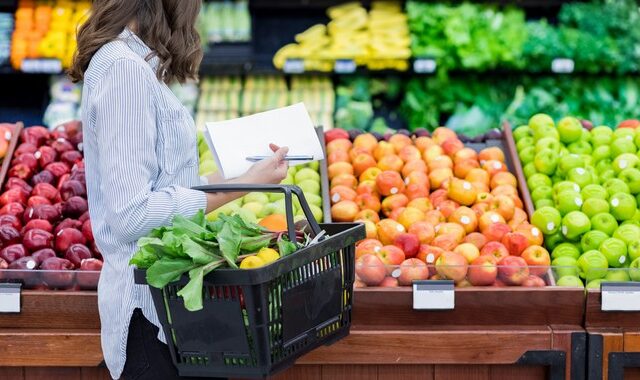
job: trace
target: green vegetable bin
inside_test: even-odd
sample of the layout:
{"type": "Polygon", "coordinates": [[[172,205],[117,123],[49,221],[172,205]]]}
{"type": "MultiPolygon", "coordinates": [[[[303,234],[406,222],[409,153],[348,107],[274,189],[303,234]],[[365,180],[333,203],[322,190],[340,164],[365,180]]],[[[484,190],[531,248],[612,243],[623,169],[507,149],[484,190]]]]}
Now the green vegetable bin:
{"type": "MultiPolygon", "coordinates": [[[[259,378],[270,376],[293,365],[296,359],[322,345],[329,345],[348,335],[350,330],[355,263],[355,243],[365,237],[365,229],[363,224],[317,224],[299,187],[281,185],[220,185],[195,188],[207,192],[279,192],[285,195],[289,237],[295,241],[292,195],[297,195],[314,237],[324,229],[327,235],[316,243],[303,248],[267,266],[249,270],[227,269],[216,270],[204,277],[203,292],[203,310],[192,312],[186,310],[182,299],[176,294],[189,280],[187,275],[162,289],[150,287],[156,309],[168,342],[173,361],[182,376],[208,377],[259,378]]],[[[135,279],[137,284],[146,284],[146,271],[135,269],[135,279]]]]}

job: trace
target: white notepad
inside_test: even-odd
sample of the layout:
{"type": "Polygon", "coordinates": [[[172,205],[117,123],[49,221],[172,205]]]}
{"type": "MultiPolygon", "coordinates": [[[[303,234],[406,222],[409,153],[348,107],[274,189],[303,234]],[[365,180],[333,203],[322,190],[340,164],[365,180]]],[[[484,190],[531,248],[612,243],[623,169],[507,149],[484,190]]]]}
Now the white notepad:
{"type": "Polygon", "coordinates": [[[212,152],[218,168],[225,179],[237,178],[244,173],[254,164],[246,159],[252,156],[270,156],[274,154],[269,147],[270,143],[289,147],[289,156],[309,156],[314,158],[308,161],[291,161],[288,165],[299,165],[312,161],[324,160],[324,153],[312,121],[306,108],[302,102],[293,105],[235,119],[218,122],[207,122],[204,134],[206,140],[212,152]]]}

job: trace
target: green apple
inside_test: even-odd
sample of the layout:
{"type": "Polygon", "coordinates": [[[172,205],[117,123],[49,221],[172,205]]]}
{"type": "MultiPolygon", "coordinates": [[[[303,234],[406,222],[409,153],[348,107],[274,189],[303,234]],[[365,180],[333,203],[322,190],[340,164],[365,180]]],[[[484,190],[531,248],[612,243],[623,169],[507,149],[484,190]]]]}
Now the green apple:
{"type": "Polygon", "coordinates": [[[530,146],[523,149],[523,150],[519,152],[519,156],[522,163],[523,164],[533,163],[536,153],[535,148],[534,146],[530,146]]]}
{"type": "Polygon", "coordinates": [[[322,197],[316,194],[308,193],[304,193],[305,198],[307,201],[309,205],[314,205],[318,207],[322,207],[322,197]]]}
{"type": "Polygon", "coordinates": [[[562,221],[562,225],[561,229],[564,236],[571,240],[575,240],[587,232],[591,230],[591,223],[589,218],[583,213],[579,211],[571,211],[565,215],[562,221]]]}
{"type": "Polygon", "coordinates": [[[214,161],[213,153],[209,150],[206,150],[200,157],[200,161],[214,161]]]}
{"type": "Polygon", "coordinates": [[[608,199],[608,192],[603,186],[595,184],[591,184],[586,186],[582,189],[581,194],[584,200],[588,199],[595,198],[606,200],[608,199]]]}
{"type": "Polygon", "coordinates": [[[551,187],[549,186],[541,186],[539,187],[534,189],[531,194],[532,200],[535,202],[541,199],[552,199],[553,191],[551,187]]]}
{"type": "Polygon", "coordinates": [[[635,241],[640,241],[640,227],[634,224],[624,224],[619,226],[613,234],[612,237],[616,238],[623,241],[627,245],[628,245],[635,241]]]}
{"type": "Polygon", "coordinates": [[[583,128],[581,134],[580,140],[582,141],[589,142],[590,144],[591,140],[591,135],[588,130],[583,128]]]}
{"type": "Polygon", "coordinates": [[[585,166],[585,160],[580,155],[574,154],[569,154],[564,156],[559,161],[558,166],[559,170],[564,173],[568,173],[571,169],[585,166]]]}
{"type": "Polygon", "coordinates": [[[319,173],[309,168],[301,168],[295,175],[294,177],[295,183],[299,183],[304,181],[307,180],[313,180],[318,182],[320,181],[320,177],[319,173]]]}
{"type": "Polygon", "coordinates": [[[262,217],[266,216],[266,210],[265,203],[253,202],[248,202],[243,205],[241,209],[249,210],[251,212],[258,218],[262,218],[262,217]]]}
{"type": "Polygon", "coordinates": [[[571,190],[578,193],[581,191],[581,187],[573,182],[567,181],[561,181],[563,182],[558,182],[553,185],[553,190],[555,195],[559,194],[567,190],[571,190]]]}
{"type": "Polygon", "coordinates": [[[584,286],[583,281],[582,283],[581,279],[576,276],[571,275],[567,275],[560,278],[556,281],[556,285],[559,287],[576,287],[583,288],[584,286]]]}
{"type": "Polygon", "coordinates": [[[595,165],[596,171],[600,174],[607,171],[612,170],[613,159],[606,158],[597,162],[595,165]]]}
{"type": "Polygon", "coordinates": [[[584,213],[590,218],[598,214],[603,213],[609,213],[609,204],[607,200],[596,198],[589,198],[584,201],[581,210],[584,213]]]}
{"type": "Polygon", "coordinates": [[[586,252],[592,250],[598,250],[602,243],[610,237],[603,232],[598,230],[592,230],[584,234],[581,239],[581,244],[582,252],[586,252]]]}
{"type": "Polygon", "coordinates": [[[635,137],[635,130],[630,128],[621,128],[614,130],[613,134],[614,140],[616,139],[623,138],[631,140],[635,137]]]}
{"type": "Polygon", "coordinates": [[[631,280],[633,281],[640,282],[640,258],[636,258],[630,263],[629,270],[629,275],[631,280]]]}
{"type": "Polygon", "coordinates": [[[559,153],[560,158],[561,157],[563,157],[567,155],[571,154],[567,148],[563,145],[561,145],[559,153]]]}
{"type": "Polygon", "coordinates": [[[209,214],[207,216],[207,220],[212,221],[213,221],[217,220],[220,214],[223,214],[228,216],[233,214],[237,212],[240,208],[240,205],[236,202],[230,202],[220,207],[209,214]]]}
{"type": "Polygon", "coordinates": [[[531,136],[526,136],[517,142],[516,145],[517,151],[520,152],[526,147],[535,146],[535,141],[533,137],[531,136]]]}
{"type": "Polygon", "coordinates": [[[320,166],[320,161],[313,161],[306,164],[305,165],[306,167],[311,169],[316,172],[319,172],[320,166]]]}
{"type": "Polygon", "coordinates": [[[593,229],[596,230],[601,231],[605,233],[609,236],[612,236],[615,231],[618,227],[618,224],[616,220],[611,214],[607,213],[601,213],[596,215],[591,218],[591,224],[593,229]]]}
{"type": "Polygon", "coordinates": [[[640,171],[636,168],[628,168],[623,170],[618,174],[618,178],[625,182],[628,186],[631,193],[636,194],[640,193],[640,171]]]}
{"type": "Polygon", "coordinates": [[[313,205],[309,205],[310,208],[313,215],[317,222],[321,223],[322,221],[323,223],[323,212],[321,208],[317,206],[313,205]]]}
{"type": "Polygon", "coordinates": [[[587,282],[597,279],[605,277],[607,272],[608,264],[607,258],[600,252],[596,250],[591,250],[582,254],[578,260],[579,273],[580,277],[586,279],[587,282]]]}
{"type": "Polygon", "coordinates": [[[263,204],[269,203],[269,198],[267,193],[254,192],[250,192],[252,193],[249,193],[243,197],[243,203],[248,203],[255,202],[263,204]]]}
{"type": "Polygon", "coordinates": [[[217,171],[217,167],[214,161],[212,160],[208,160],[206,161],[201,161],[201,162],[199,166],[199,176],[203,176],[215,173],[217,171]]]}
{"type": "Polygon", "coordinates": [[[640,258],[640,240],[637,240],[627,244],[627,253],[629,257],[630,261],[634,261],[639,258],[640,258]]]}
{"type": "Polygon", "coordinates": [[[534,202],[535,209],[538,209],[544,207],[555,207],[555,204],[553,200],[549,199],[541,199],[539,200],[534,202]]]}
{"type": "Polygon", "coordinates": [[[599,251],[606,257],[609,266],[617,268],[622,266],[627,260],[627,247],[624,241],[616,238],[609,238],[604,241],[600,244],[599,251]]]}
{"type": "Polygon", "coordinates": [[[599,126],[595,126],[591,131],[592,136],[594,135],[598,135],[613,136],[613,131],[610,127],[603,125],[599,126]]]}
{"type": "Polygon", "coordinates": [[[640,129],[636,128],[634,134],[634,142],[638,148],[639,150],[640,148],[640,129]]]}
{"type": "Polygon", "coordinates": [[[609,169],[599,174],[598,179],[599,179],[598,183],[603,184],[610,179],[612,179],[616,177],[614,172],[613,169],[609,169]]]}
{"type": "Polygon", "coordinates": [[[526,179],[527,178],[531,177],[532,175],[537,173],[535,166],[536,165],[532,162],[530,162],[524,166],[523,169],[526,179]]]}
{"type": "Polygon", "coordinates": [[[622,270],[618,269],[619,270],[609,270],[603,281],[612,282],[626,282],[630,281],[630,277],[626,270],[622,270]]]}
{"type": "Polygon", "coordinates": [[[568,149],[571,153],[578,154],[585,154],[589,155],[592,154],[592,148],[591,146],[588,142],[580,140],[572,143],[568,145],[568,149]]]}
{"type": "Polygon", "coordinates": [[[514,129],[512,133],[515,140],[516,141],[520,141],[522,138],[527,137],[532,137],[533,135],[533,130],[527,125],[521,125],[514,129]]]}
{"type": "Polygon", "coordinates": [[[608,135],[604,134],[596,134],[594,135],[592,130],[591,137],[591,142],[594,147],[605,146],[610,146],[610,145],[613,140],[613,136],[612,134],[608,135]]]}
{"type": "Polygon", "coordinates": [[[291,175],[291,176],[295,176],[295,173],[296,175],[298,168],[294,166],[290,166],[287,171],[287,173],[291,175]]]}
{"type": "Polygon", "coordinates": [[[534,189],[541,186],[551,186],[552,182],[550,178],[546,175],[541,173],[536,173],[527,179],[527,184],[529,187],[529,189],[534,189]]]}
{"type": "Polygon", "coordinates": [[[281,181],[282,186],[283,185],[295,185],[296,183],[295,184],[294,174],[290,174],[289,172],[283,181],[281,181]]]}
{"type": "Polygon", "coordinates": [[[594,181],[590,172],[583,168],[573,168],[568,172],[567,176],[568,180],[573,182],[577,184],[582,188],[583,188],[594,181]]]}
{"type": "MultiPolygon", "coordinates": [[[[581,251],[575,245],[571,243],[566,242],[558,245],[552,250],[551,257],[554,259],[561,257],[571,257],[577,259],[580,255],[581,251]]],[[[583,235],[586,236],[593,231],[583,235]]],[[[584,241],[584,236],[583,239],[584,241]]]]}
{"type": "Polygon", "coordinates": [[[551,137],[545,137],[538,140],[535,144],[536,154],[544,150],[550,150],[558,155],[560,152],[561,144],[558,140],[551,137]]]}
{"type": "MultiPolygon", "coordinates": [[[[251,223],[255,224],[258,223],[258,218],[255,213],[251,210],[246,208],[241,208],[234,214],[239,216],[243,221],[247,223],[251,223]]],[[[262,206],[261,203],[260,206],[262,206]]]]}
{"type": "Polygon", "coordinates": [[[534,132],[542,127],[548,127],[555,128],[555,124],[552,118],[546,114],[541,113],[533,115],[528,121],[528,125],[534,132]]]}
{"type": "Polygon", "coordinates": [[[572,191],[565,191],[556,195],[555,203],[557,209],[561,215],[565,215],[573,211],[578,211],[582,208],[583,201],[580,193],[572,191]]]}
{"type": "Polygon", "coordinates": [[[556,171],[556,173],[551,177],[552,183],[556,183],[564,181],[565,178],[563,174],[558,171],[556,171]]]}
{"type": "Polygon", "coordinates": [[[614,158],[612,165],[613,170],[618,174],[624,169],[637,167],[640,163],[640,158],[634,154],[628,153],[624,153],[614,158]]]}
{"type": "Polygon", "coordinates": [[[576,258],[569,256],[561,256],[554,259],[551,264],[555,274],[555,278],[560,278],[566,276],[574,276],[578,275],[579,271],[577,260],[576,258]]]}
{"type": "Polygon", "coordinates": [[[603,279],[596,279],[591,281],[586,285],[586,289],[591,289],[600,290],[601,286],[601,281],[602,283],[603,279]]]}
{"type": "Polygon", "coordinates": [[[272,203],[284,198],[284,194],[280,193],[270,193],[268,194],[269,200],[269,202],[272,203]]]}
{"type": "Polygon", "coordinates": [[[317,181],[313,180],[304,180],[297,184],[303,191],[305,193],[320,194],[320,185],[317,181]]]}
{"type": "Polygon", "coordinates": [[[636,146],[633,141],[626,138],[616,138],[611,145],[611,157],[615,158],[625,153],[636,153],[636,146]]]}
{"type": "Polygon", "coordinates": [[[537,141],[543,138],[549,137],[555,139],[555,140],[559,140],[559,134],[557,130],[553,127],[543,126],[534,131],[534,139],[537,141]]]}
{"type": "Polygon", "coordinates": [[[595,148],[592,153],[592,157],[594,162],[596,163],[606,159],[610,159],[611,155],[611,150],[610,146],[606,145],[600,145],[595,148]]]}
{"type": "Polygon", "coordinates": [[[534,164],[537,172],[542,173],[547,175],[551,175],[555,172],[558,162],[558,153],[550,149],[544,149],[535,154],[534,160],[534,164]]]}
{"type": "Polygon", "coordinates": [[[559,211],[554,208],[550,207],[541,207],[534,212],[531,218],[532,224],[535,226],[546,235],[550,235],[554,234],[558,232],[561,226],[562,219],[559,211]]]}
{"type": "Polygon", "coordinates": [[[550,252],[554,249],[560,244],[566,242],[566,239],[561,232],[559,228],[557,232],[553,234],[548,235],[550,234],[545,235],[544,240],[544,244],[548,251],[550,252]]]}
{"type": "Polygon", "coordinates": [[[557,127],[560,137],[560,139],[563,143],[568,144],[581,139],[583,130],[582,126],[579,120],[575,118],[571,117],[565,117],[558,122],[557,127]]]}
{"type": "Polygon", "coordinates": [[[614,194],[621,193],[630,193],[630,190],[627,184],[623,181],[620,179],[615,178],[605,181],[603,185],[610,197],[614,194]]]}
{"type": "Polygon", "coordinates": [[[619,221],[624,221],[633,218],[635,214],[636,210],[636,199],[631,195],[627,193],[616,193],[609,199],[611,214],[619,221]]]}

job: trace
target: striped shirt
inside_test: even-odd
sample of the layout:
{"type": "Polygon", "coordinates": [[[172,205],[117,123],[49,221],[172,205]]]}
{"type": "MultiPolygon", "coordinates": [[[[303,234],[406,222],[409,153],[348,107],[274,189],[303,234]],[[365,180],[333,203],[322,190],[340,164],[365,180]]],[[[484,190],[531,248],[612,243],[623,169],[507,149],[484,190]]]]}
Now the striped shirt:
{"type": "MultiPolygon", "coordinates": [[[[102,328],[101,336],[104,358],[113,378],[120,378],[125,362],[129,321],[135,308],[141,308],[146,318],[160,327],[148,287],[134,284],[133,269],[128,262],[137,249],[136,242],[154,228],[169,224],[175,215],[193,216],[198,210],[206,208],[206,194],[188,188],[202,183],[198,173],[198,156],[195,125],[188,112],[165,84],[157,80],[156,72],[159,62],[157,58],[148,59],[152,52],[131,30],[125,29],[118,39],[104,45],[94,56],[85,74],[82,101],[82,114],[89,208],[96,242],[104,257],[104,263],[98,287],[98,301],[102,328]]],[[[158,337],[164,341],[162,329],[158,337]]]]}

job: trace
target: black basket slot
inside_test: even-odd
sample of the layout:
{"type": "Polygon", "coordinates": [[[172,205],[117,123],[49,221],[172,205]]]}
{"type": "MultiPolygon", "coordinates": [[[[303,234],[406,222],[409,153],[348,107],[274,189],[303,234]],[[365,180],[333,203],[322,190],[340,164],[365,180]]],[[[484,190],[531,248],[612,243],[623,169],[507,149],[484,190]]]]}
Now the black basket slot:
{"type": "Polygon", "coordinates": [[[284,345],[287,346],[291,343],[300,339],[302,335],[312,333],[315,340],[316,327],[341,314],[342,291],[342,275],[339,267],[335,267],[307,279],[303,283],[284,291],[283,298],[283,331],[284,345]]]}

